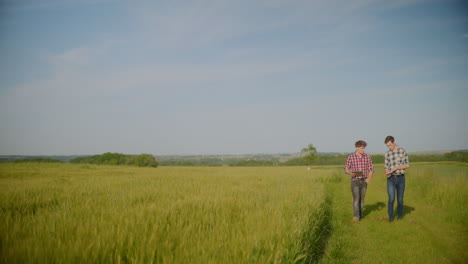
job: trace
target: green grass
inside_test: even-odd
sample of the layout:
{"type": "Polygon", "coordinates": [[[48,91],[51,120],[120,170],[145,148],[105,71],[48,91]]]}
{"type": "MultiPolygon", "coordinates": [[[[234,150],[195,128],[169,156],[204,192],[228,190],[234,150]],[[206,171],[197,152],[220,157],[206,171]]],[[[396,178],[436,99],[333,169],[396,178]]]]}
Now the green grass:
{"type": "Polygon", "coordinates": [[[321,229],[314,227],[324,206],[323,184],[302,168],[283,169],[269,168],[180,168],[170,167],[154,169],[86,165],[0,164],[0,237],[1,241],[0,260],[5,263],[68,263],[72,262],[141,263],[256,263],[291,262],[295,259],[319,258],[310,254],[304,244],[297,242],[307,236],[314,240],[321,229]]]}
{"type": "Polygon", "coordinates": [[[387,217],[386,181],[381,164],[376,166],[376,174],[368,188],[364,219],[359,223],[352,223],[352,200],[348,177],[343,172],[341,166],[323,166],[307,171],[305,167],[171,167],[149,168],[61,164],[24,164],[2,163],[0,170],[0,263],[294,263],[468,263],[467,247],[468,223],[466,203],[468,199],[468,167],[462,163],[415,164],[406,172],[405,217],[391,224],[383,220],[387,217]]]}

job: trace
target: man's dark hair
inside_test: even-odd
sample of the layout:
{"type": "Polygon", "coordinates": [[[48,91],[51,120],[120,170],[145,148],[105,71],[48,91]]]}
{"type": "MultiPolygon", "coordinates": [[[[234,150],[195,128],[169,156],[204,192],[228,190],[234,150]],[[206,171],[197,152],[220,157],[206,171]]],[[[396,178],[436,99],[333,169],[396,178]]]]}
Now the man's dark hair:
{"type": "Polygon", "coordinates": [[[392,136],[387,136],[385,139],[384,143],[387,144],[388,141],[389,143],[389,141],[393,143],[394,143],[394,137],[392,136]]]}
{"type": "Polygon", "coordinates": [[[356,142],[355,145],[356,149],[358,147],[366,147],[367,145],[367,143],[365,141],[361,140],[360,140],[356,142]]]}

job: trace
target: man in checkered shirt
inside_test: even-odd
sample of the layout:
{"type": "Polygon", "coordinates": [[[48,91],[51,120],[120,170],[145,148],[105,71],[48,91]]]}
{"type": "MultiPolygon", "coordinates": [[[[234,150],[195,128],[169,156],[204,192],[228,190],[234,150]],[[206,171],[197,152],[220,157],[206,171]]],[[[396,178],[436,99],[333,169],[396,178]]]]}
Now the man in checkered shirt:
{"type": "Polygon", "coordinates": [[[344,169],[345,173],[351,175],[351,188],[353,199],[353,208],[354,214],[353,221],[356,222],[360,221],[363,217],[364,203],[365,196],[367,188],[367,184],[370,183],[374,170],[372,161],[369,155],[365,153],[365,149],[368,144],[364,141],[360,140],[355,143],[356,151],[350,154],[347,159],[344,169]]]}
{"type": "Polygon", "coordinates": [[[394,210],[395,190],[397,195],[397,218],[400,219],[403,217],[403,200],[405,188],[405,169],[409,168],[409,162],[407,152],[402,148],[398,147],[394,142],[394,138],[391,136],[387,136],[384,141],[389,149],[385,155],[385,165],[384,169],[387,176],[388,209],[389,222],[392,222],[394,219],[394,210]]]}

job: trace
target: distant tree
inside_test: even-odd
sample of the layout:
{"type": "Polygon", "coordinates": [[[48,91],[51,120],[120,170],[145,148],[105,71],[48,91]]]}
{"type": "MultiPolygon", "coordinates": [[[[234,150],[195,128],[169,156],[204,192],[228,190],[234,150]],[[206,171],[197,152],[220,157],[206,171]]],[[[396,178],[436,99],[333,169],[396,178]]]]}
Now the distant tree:
{"type": "Polygon", "coordinates": [[[155,158],[153,155],[149,154],[141,154],[136,157],[136,165],[140,167],[157,167],[157,163],[155,158]]]}
{"type": "Polygon", "coordinates": [[[316,160],[317,156],[317,151],[313,144],[309,144],[308,147],[302,149],[301,152],[304,156],[303,157],[304,160],[308,166],[312,165],[315,160],[316,160]]]}

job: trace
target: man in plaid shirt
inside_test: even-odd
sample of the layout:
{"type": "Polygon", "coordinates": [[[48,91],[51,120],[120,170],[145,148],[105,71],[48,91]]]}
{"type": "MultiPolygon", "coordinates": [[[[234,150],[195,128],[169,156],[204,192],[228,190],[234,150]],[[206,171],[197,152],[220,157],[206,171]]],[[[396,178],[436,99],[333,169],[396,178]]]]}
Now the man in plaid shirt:
{"type": "Polygon", "coordinates": [[[394,218],[393,216],[395,195],[395,190],[397,194],[397,216],[400,220],[403,216],[403,200],[405,188],[405,169],[409,168],[409,162],[407,153],[404,149],[397,146],[394,142],[394,138],[391,136],[387,136],[384,142],[389,149],[385,155],[385,165],[384,169],[387,176],[388,209],[389,222],[392,222],[394,218]]]}
{"type": "Polygon", "coordinates": [[[369,155],[365,153],[365,149],[368,144],[364,141],[360,140],[355,143],[356,151],[350,154],[347,159],[344,169],[345,173],[351,175],[351,189],[353,197],[353,208],[354,214],[353,221],[358,222],[363,218],[364,202],[367,186],[370,182],[374,171],[372,161],[369,155]]]}

